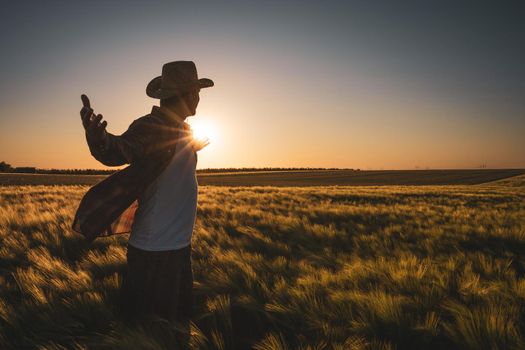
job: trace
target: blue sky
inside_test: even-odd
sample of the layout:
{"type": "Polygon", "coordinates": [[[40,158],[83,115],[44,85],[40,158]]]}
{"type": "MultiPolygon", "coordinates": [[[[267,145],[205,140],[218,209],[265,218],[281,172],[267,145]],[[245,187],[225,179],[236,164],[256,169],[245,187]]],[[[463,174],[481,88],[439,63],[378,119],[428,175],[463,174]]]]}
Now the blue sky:
{"type": "Polygon", "coordinates": [[[124,131],[131,121],[147,113],[156,101],[145,96],[145,87],[150,79],[159,74],[163,63],[180,59],[195,60],[200,76],[212,78],[217,86],[203,91],[197,117],[215,128],[216,138],[199,158],[199,167],[260,166],[318,166],[380,169],[425,167],[436,168],[470,168],[485,164],[490,167],[525,167],[525,40],[524,6],[518,2],[487,2],[295,1],[184,2],[132,1],[18,1],[4,6],[0,17],[2,53],[0,57],[0,159],[17,166],[32,165],[43,167],[104,167],[91,158],[85,144],[78,114],[81,92],[89,95],[96,110],[108,119],[108,131],[118,134],[124,131]]]}

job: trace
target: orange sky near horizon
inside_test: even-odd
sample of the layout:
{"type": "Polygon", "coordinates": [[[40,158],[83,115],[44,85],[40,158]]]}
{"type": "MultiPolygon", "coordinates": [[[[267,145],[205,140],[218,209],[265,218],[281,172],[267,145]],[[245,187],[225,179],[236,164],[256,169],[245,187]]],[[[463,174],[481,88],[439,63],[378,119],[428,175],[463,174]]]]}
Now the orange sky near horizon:
{"type": "MultiPolygon", "coordinates": [[[[9,56],[10,62],[0,66],[6,78],[1,86],[0,109],[0,160],[15,166],[35,166],[39,168],[108,168],[90,157],[79,115],[81,93],[87,94],[95,111],[104,115],[110,133],[121,134],[133,120],[148,113],[157,101],[145,96],[145,88],[150,79],[160,74],[162,64],[172,60],[195,60],[200,77],[213,78],[215,86],[201,91],[201,100],[195,116],[188,119],[207,125],[213,132],[210,145],[199,154],[198,168],[259,167],[329,167],[371,169],[460,168],[525,168],[525,109],[517,90],[505,95],[506,74],[499,77],[501,92],[475,91],[470,87],[479,85],[476,79],[493,79],[470,72],[459,80],[452,72],[440,81],[438,68],[423,60],[402,66],[404,51],[392,51],[391,43],[361,39],[359,31],[349,27],[348,48],[337,45],[320,34],[339,35],[335,27],[325,34],[307,16],[315,14],[278,11],[272,28],[246,9],[245,17],[228,17],[227,12],[204,13],[210,20],[209,28],[201,28],[190,13],[176,24],[161,21],[153,23],[147,15],[139,29],[134,27],[131,14],[114,24],[105,24],[106,35],[100,35],[97,28],[85,29],[85,40],[69,40],[66,31],[76,27],[74,23],[55,28],[44,39],[56,46],[45,52],[28,44],[9,56]],[[299,35],[296,26],[319,35],[299,35]],[[435,73],[435,79],[428,79],[427,72],[435,73]],[[42,57],[31,57],[36,49],[42,57]]],[[[467,71],[468,67],[454,67],[456,56],[443,53],[450,61],[450,70],[467,71]]],[[[5,39],[4,46],[18,45],[27,33],[21,32],[14,43],[5,39]]],[[[340,27],[348,26],[342,17],[340,27]]]]}

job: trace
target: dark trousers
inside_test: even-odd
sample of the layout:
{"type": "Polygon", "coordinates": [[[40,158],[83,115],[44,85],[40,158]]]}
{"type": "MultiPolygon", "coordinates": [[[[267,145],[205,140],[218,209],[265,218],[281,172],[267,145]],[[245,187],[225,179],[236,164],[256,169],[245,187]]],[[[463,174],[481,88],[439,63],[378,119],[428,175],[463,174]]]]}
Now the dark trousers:
{"type": "Polygon", "coordinates": [[[191,263],[191,245],[181,249],[165,251],[145,251],[128,244],[127,257],[127,273],[124,277],[121,290],[121,309],[123,316],[129,319],[136,319],[144,316],[155,315],[177,323],[185,330],[189,330],[189,322],[191,318],[193,299],[192,291],[193,277],[191,263]]]}

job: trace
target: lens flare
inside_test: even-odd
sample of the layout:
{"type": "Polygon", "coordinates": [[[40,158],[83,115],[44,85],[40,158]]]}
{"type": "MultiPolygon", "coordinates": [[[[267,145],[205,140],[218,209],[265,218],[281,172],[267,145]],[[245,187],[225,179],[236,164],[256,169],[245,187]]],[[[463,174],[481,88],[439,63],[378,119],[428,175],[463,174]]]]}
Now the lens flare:
{"type": "Polygon", "coordinates": [[[199,119],[190,122],[191,127],[193,132],[194,139],[199,140],[203,140],[207,139],[213,142],[217,137],[216,129],[213,124],[207,120],[203,119],[199,119]]]}

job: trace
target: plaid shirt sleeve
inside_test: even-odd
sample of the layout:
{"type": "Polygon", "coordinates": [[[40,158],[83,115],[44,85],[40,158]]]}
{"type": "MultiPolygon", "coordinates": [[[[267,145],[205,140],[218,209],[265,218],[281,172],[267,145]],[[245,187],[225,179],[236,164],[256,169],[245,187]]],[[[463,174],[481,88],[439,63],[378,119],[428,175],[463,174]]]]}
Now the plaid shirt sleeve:
{"type": "Polygon", "coordinates": [[[85,133],[90,152],[95,159],[108,166],[116,166],[128,164],[144,156],[151,135],[143,118],[136,119],[122,135],[114,135],[110,133],[106,133],[106,138],[101,144],[97,144],[92,141],[89,134],[85,133]]]}
{"type": "Polygon", "coordinates": [[[90,145],[90,149],[95,158],[107,165],[119,165],[129,162],[131,165],[116,172],[89,189],[80,202],[72,224],[73,229],[91,240],[97,237],[130,232],[138,204],[137,200],[146,187],[163,171],[173,156],[178,136],[178,129],[156,122],[149,118],[142,117],[134,121],[126,132],[119,136],[111,135],[102,149],[96,145],[90,145]]]}

